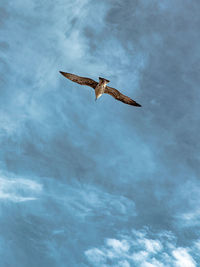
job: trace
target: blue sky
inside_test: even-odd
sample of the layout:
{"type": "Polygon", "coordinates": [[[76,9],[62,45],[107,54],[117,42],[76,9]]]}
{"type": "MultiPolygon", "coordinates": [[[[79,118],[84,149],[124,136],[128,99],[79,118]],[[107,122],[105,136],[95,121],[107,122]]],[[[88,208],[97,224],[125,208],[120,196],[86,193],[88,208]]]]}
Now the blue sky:
{"type": "Polygon", "coordinates": [[[200,55],[199,14],[200,2],[196,0],[105,0],[99,1],[85,0],[63,1],[10,0],[1,2],[0,7],[0,165],[0,263],[2,267],[42,266],[55,267],[73,266],[164,267],[168,266],[187,267],[200,266],[200,214],[199,113],[200,55]],[[93,78],[98,81],[99,75],[110,80],[110,85],[120,90],[142,104],[143,108],[136,108],[116,101],[108,95],[103,95],[96,103],[94,92],[91,88],[72,83],[59,74],[59,70],[93,78]]]}

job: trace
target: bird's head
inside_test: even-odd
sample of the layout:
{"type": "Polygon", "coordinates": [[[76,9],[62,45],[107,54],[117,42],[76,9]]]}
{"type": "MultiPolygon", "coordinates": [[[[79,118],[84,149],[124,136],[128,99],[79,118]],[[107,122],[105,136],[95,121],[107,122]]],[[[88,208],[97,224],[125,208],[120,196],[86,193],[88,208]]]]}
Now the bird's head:
{"type": "Polygon", "coordinates": [[[105,79],[106,78],[99,77],[99,82],[102,83],[106,84],[110,82],[109,80],[105,79]]]}

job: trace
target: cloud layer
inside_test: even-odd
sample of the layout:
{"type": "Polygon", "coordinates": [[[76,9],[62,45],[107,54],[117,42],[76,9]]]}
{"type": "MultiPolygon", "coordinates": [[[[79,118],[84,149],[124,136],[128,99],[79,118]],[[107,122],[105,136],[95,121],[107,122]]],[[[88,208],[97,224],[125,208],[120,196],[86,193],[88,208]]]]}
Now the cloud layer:
{"type": "Polygon", "coordinates": [[[199,54],[199,1],[179,0],[160,1],[154,0],[108,0],[98,1],[84,0],[66,1],[62,0],[50,1],[11,0],[7,5],[0,3],[0,164],[1,168],[0,187],[0,265],[5,266],[69,266],[133,266],[199,266],[199,196],[200,192],[199,175],[199,110],[199,54]],[[96,79],[100,76],[107,78],[111,81],[110,85],[120,90],[142,104],[143,109],[137,109],[119,102],[105,95],[95,103],[93,91],[89,88],[80,86],[67,80],[59,74],[59,69],[96,79]],[[144,233],[140,229],[150,229],[144,233]]]}
{"type": "MultiPolygon", "coordinates": [[[[190,253],[198,252],[195,247],[196,245],[195,243],[192,248],[182,247],[178,247],[176,243],[176,238],[172,233],[168,232],[161,232],[156,234],[149,232],[147,229],[142,231],[134,230],[127,235],[123,235],[120,239],[106,239],[104,245],[99,248],[93,248],[86,251],[85,254],[89,262],[94,266],[116,266],[127,267],[131,266],[152,267],[162,267],[166,266],[183,267],[181,266],[196,267],[196,262],[190,253]],[[150,236],[155,237],[151,240],[150,236]]],[[[199,260],[199,257],[196,258],[199,260]]],[[[194,257],[196,256],[194,253],[194,257]]]]}

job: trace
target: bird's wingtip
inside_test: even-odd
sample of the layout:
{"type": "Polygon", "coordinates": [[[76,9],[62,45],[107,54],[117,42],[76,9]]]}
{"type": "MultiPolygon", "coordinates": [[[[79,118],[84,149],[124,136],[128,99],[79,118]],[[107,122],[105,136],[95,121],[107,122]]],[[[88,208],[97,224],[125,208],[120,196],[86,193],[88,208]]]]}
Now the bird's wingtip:
{"type": "Polygon", "coordinates": [[[142,105],[134,101],[132,104],[134,106],[138,107],[142,107],[142,105]]]}

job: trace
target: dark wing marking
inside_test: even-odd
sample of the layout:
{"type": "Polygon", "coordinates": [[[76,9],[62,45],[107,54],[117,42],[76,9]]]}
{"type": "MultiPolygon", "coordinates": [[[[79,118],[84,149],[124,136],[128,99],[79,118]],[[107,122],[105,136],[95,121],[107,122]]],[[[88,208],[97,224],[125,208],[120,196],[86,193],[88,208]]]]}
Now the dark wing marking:
{"type": "Polygon", "coordinates": [[[89,78],[84,77],[80,77],[80,76],[69,73],[64,72],[60,71],[61,74],[70,80],[79,84],[89,86],[95,89],[95,87],[96,87],[98,83],[95,81],[89,78]]]}
{"type": "Polygon", "coordinates": [[[139,107],[141,107],[140,103],[139,105],[138,103],[127,96],[124,95],[117,90],[117,89],[106,86],[105,92],[103,93],[106,93],[110,95],[115,98],[115,99],[123,102],[123,103],[139,107]]]}

